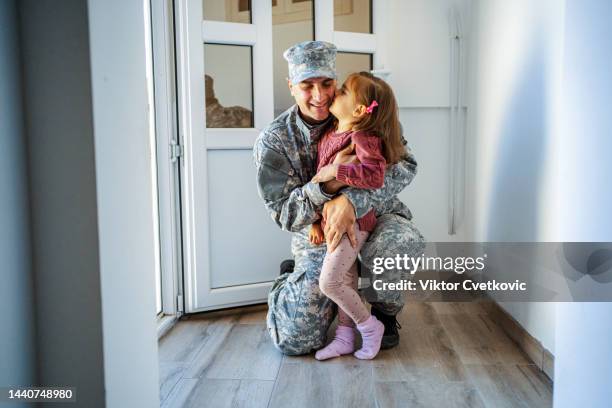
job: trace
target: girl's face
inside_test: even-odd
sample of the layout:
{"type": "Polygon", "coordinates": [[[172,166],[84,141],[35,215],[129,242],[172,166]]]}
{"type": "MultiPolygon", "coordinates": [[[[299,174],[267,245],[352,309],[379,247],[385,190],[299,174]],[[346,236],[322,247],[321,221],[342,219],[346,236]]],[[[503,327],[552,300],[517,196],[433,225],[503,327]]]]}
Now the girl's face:
{"type": "Polygon", "coordinates": [[[332,104],[329,109],[332,114],[340,121],[353,121],[358,115],[358,109],[354,94],[344,83],[340,89],[336,90],[335,97],[332,104]]]}

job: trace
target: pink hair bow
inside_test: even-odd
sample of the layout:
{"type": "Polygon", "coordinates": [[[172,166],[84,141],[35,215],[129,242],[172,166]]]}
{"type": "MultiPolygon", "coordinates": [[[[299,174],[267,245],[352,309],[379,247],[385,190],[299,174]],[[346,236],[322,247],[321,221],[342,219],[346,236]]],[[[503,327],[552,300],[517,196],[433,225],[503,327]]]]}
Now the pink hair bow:
{"type": "Polygon", "coordinates": [[[366,108],[366,112],[369,114],[371,114],[373,110],[378,104],[376,100],[373,100],[371,104],[366,108]]]}

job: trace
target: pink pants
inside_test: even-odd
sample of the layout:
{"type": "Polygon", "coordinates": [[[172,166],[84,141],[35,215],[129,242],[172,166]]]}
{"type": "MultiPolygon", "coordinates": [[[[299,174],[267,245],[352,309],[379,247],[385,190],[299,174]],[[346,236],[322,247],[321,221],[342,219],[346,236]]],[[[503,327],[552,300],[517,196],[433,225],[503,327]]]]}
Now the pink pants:
{"type": "Polygon", "coordinates": [[[324,259],[319,280],[319,285],[321,290],[324,294],[338,305],[338,315],[339,325],[343,326],[354,327],[355,323],[362,323],[370,317],[370,313],[362,301],[357,291],[358,277],[357,266],[356,262],[358,254],[369,235],[368,231],[360,231],[356,223],[354,225],[357,241],[357,247],[353,249],[348,238],[345,234],[340,243],[333,253],[327,253],[324,259]]]}

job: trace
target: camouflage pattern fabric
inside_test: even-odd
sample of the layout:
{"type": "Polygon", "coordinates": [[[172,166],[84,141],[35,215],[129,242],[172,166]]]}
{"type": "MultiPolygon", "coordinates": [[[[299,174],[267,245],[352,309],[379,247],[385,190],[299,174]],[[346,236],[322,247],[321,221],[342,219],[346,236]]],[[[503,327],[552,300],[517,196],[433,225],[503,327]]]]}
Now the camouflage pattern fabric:
{"type": "MultiPolygon", "coordinates": [[[[309,183],[316,171],[317,143],[325,128],[325,123],[310,129],[299,116],[296,104],[273,121],[259,136],[254,147],[254,158],[257,171],[256,175],[259,193],[274,222],[282,229],[293,232],[292,250],[295,260],[294,273],[284,274],[276,279],[269,294],[267,324],[273,343],[281,352],[291,355],[305,354],[322,347],[326,340],[326,333],[336,313],[335,304],[320,292],[318,279],[326,249],[325,245],[317,246],[311,245],[308,239],[308,227],[318,219],[324,203],[333,197],[323,192],[318,184],[309,183]]],[[[398,254],[420,255],[424,249],[424,238],[411,222],[412,216],[408,208],[395,196],[415,178],[417,164],[412,154],[407,151],[407,157],[386,171],[384,187],[373,190],[347,188],[342,191],[352,203],[359,218],[373,207],[378,215],[377,227],[370,235],[360,254],[367,275],[375,257],[394,257],[398,254]]],[[[400,291],[378,291],[368,288],[363,293],[373,306],[387,314],[396,314],[402,309],[404,301],[400,291]]],[[[411,277],[402,271],[389,270],[376,277],[384,282],[395,282],[411,277]]]]}
{"type": "Polygon", "coordinates": [[[289,79],[294,85],[307,79],[317,77],[325,77],[335,79],[337,78],[336,68],[335,64],[336,60],[337,49],[334,44],[322,41],[306,41],[294,45],[286,50],[283,54],[288,63],[288,69],[289,79]]]}

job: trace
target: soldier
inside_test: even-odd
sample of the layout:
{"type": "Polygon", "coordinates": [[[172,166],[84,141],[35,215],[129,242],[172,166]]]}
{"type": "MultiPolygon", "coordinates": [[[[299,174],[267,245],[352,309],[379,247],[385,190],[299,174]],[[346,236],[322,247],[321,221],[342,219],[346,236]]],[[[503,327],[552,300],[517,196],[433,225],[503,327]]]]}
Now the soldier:
{"type": "MultiPolygon", "coordinates": [[[[275,281],[268,298],[267,326],[274,344],[281,352],[290,355],[306,354],[325,346],[327,332],[336,312],[334,305],[319,289],[318,278],[327,248],[335,249],[344,233],[355,243],[353,223],[373,208],[376,212],[377,225],[360,252],[362,263],[362,276],[370,272],[374,258],[394,258],[398,255],[419,256],[424,248],[424,238],[411,222],[411,211],[396,197],[415,177],[417,164],[412,154],[407,150],[405,159],[386,170],[384,187],[374,190],[343,188],[337,195],[338,186],[332,181],[323,185],[309,182],[316,173],[317,144],[331,118],[329,109],[335,94],[337,77],[335,68],[336,46],[319,40],[298,43],[284,52],[289,68],[288,87],[297,103],[280,115],[260,133],[254,147],[254,155],[259,193],[270,215],[280,228],[293,232],[292,253],[296,261],[293,272],[281,274],[275,281]],[[326,219],[325,235],[328,245],[313,246],[309,241],[309,228],[323,213],[326,219]]],[[[370,287],[363,291],[372,308],[372,314],[386,326],[381,348],[391,348],[399,343],[398,323],[396,317],[405,303],[400,291],[376,291],[370,287]]],[[[390,269],[375,278],[386,282],[396,282],[409,278],[405,270],[390,269]]],[[[348,152],[344,152],[345,161],[355,160],[348,152]]]]}

